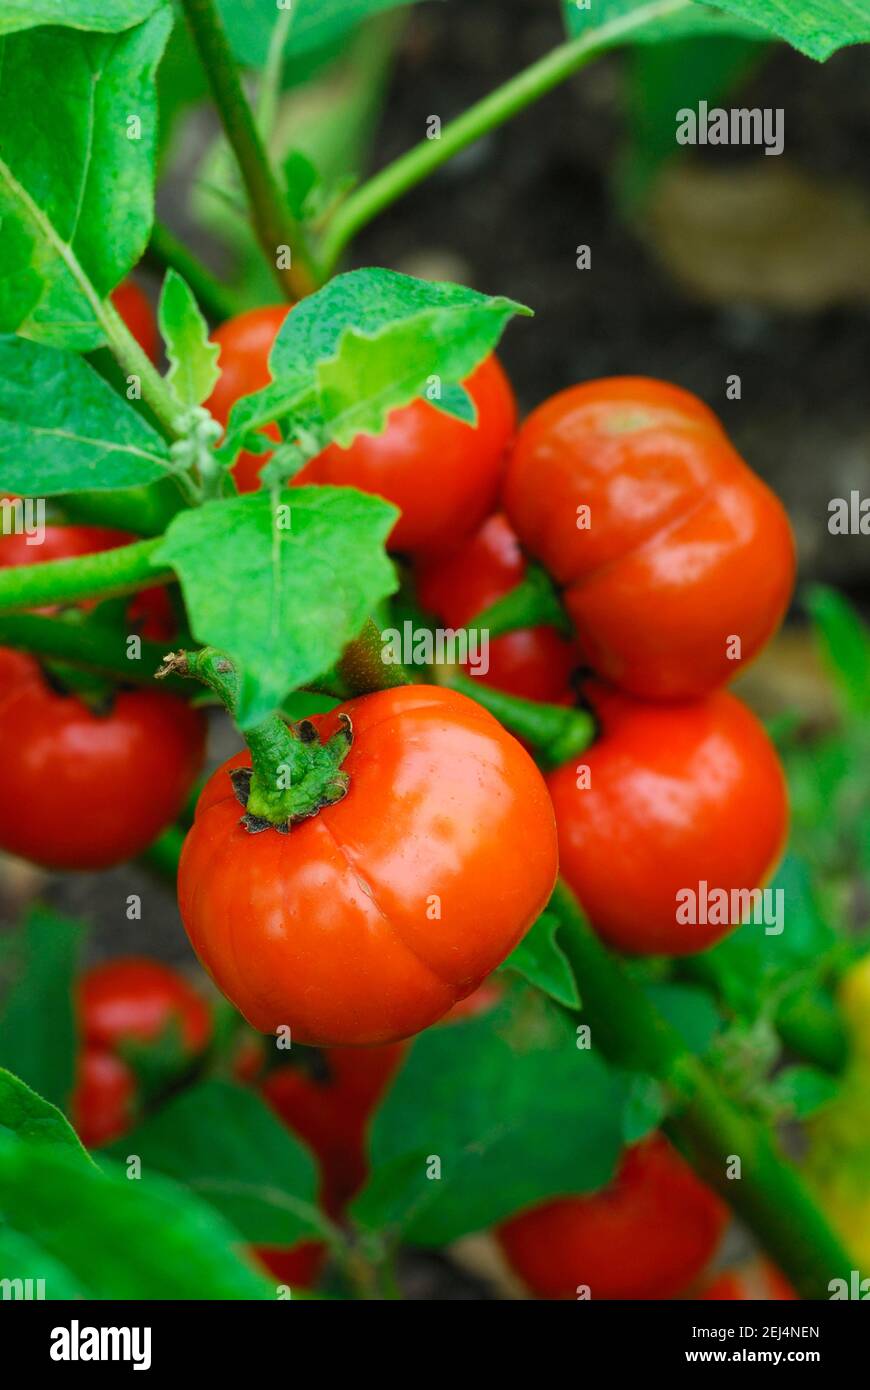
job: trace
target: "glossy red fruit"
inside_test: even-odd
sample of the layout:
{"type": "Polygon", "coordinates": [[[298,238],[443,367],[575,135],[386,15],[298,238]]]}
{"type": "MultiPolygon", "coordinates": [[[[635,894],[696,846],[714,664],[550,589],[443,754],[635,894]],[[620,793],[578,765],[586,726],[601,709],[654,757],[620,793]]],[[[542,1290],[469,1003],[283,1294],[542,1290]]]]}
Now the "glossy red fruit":
{"type": "Polygon", "coordinates": [[[796,1293],[780,1271],[766,1260],[759,1259],[722,1272],[709,1282],[697,1296],[697,1300],[740,1301],[792,1301],[797,1299],[796,1293]]]}
{"type": "MultiPolygon", "coordinates": [[[[227,321],[212,334],[212,339],[221,349],[219,360],[220,376],[206,406],[222,426],[227,424],[232,407],[238,399],[266,387],[272,379],[268,364],[271,349],[290,308],[287,304],[266,306],[245,312],[227,321]]],[[[236,460],[233,473],[240,492],[254,491],[259,487],[259,472],[271,455],[242,452],[236,460]]],[[[271,426],[266,432],[277,441],[280,437],[276,426],[271,426]]]]}
{"type": "Polygon", "coordinates": [[[126,279],[111,293],[111,300],[130,331],[151,360],[156,362],[159,355],[159,337],[157,323],[154,312],[148,299],[136,283],[130,279],[126,279]]]}
{"type": "Polygon", "coordinates": [[[144,1043],[155,1042],[173,1025],[177,1027],[183,1047],[192,1054],[202,1050],[209,1042],[212,1028],[210,1011],[205,1001],[181,974],[158,961],[143,957],[127,957],[112,960],[94,967],[83,974],[78,986],[78,1006],[83,1040],[90,1046],[115,1050],[128,1041],[144,1043]]]}
{"type": "Polygon", "coordinates": [[[76,1083],[71,1104],[72,1123],[84,1145],[92,1149],[119,1139],[131,1126],[135,1119],[136,1083],[132,1069],[121,1059],[108,1050],[87,1046],[79,1056],[76,1083]]]}
{"type": "Polygon", "coordinates": [[[477,408],[477,423],[474,427],[448,415],[421,399],[390,413],[386,430],[379,436],[359,435],[346,450],[334,444],[306,465],[293,482],[353,486],[391,501],[402,513],[388,540],[390,550],[412,554],[444,550],[462,537],[473,533],[495,506],[508,448],[516,429],[516,403],[510,383],[494,354],[484,360],[464,383],[477,408]]]}
{"type": "MultiPolygon", "coordinates": [[[[98,526],[74,525],[47,525],[39,544],[31,544],[29,537],[21,533],[0,534],[0,569],[55,560],[75,558],[122,547],[137,539],[128,533],[98,526]]],[[[127,608],[128,619],[134,631],[148,640],[158,641],[169,640],[176,631],[176,624],[167,590],[159,585],[133,595],[127,608]]],[[[87,610],[94,606],[94,602],[84,601],[77,606],[87,610]]],[[[50,607],[41,611],[51,612],[50,607]]]]}
{"type": "Polygon", "coordinates": [[[659,706],[646,704],[593,684],[586,690],[600,724],[599,738],[574,762],[561,766],[547,778],[558,825],[561,870],[599,935],[612,946],[629,953],[683,955],[703,950],[728,933],[737,920],[719,921],[708,894],[714,889],[751,890],[763,884],[773,870],[784,846],[788,824],[787,788],[777,755],[759,720],[733,696],[721,691],[697,702],[659,706]],[[681,921],[688,913],[685,889],[696,893],[700,920],[705,889],[708,921],[681,921]]]}
{"type": "Polygon", "coordinates": [[[614,1182],[598,1193],[552,1201],[518,1215],[500,1227],[496,1235],[510,1264],[532,1293],[543,1299],[652,1300],[668,1299],[687,1290],[713,1255],[728,1221],[727,1210],[713,1191],[704,1185],[680,1156],[660,1135],[627,1149],[614,1182]]]}
{"type": "MultiPolygon", "coordinates": [[[[492,515],[474,536],[443,554],[420,563],[417,568],[417,592],[420,604],[449,628],[465,627],[483,610],[512,591],[525,578],[526,564],[516,537],[504,515],[492,515]]],[[[570,677],[579,660],[575,644],[565,639],[552,627],[542,626],[517,630],[489,640],[489,671],[479,679],[511,694],[538,701],[569,703],[572,698],[570,677]]]]}
{"type": "Polygon", "coordinates": [[[0,649],[0,848],[52,869],[103,869],[139,855],[179,815],[202,764],[206,730],[202,714],[174,695],[148,690],[119,692],[106,713],[94,713],[77,696],[59,693],[50,687],[36,662],[27,655],[0,649]]]}
{"type": "Polygon", "coordinates": [[[194,949],[217,984],[255,1028],[268,1033],[289,1025],[294,1041],[324,1046],[363,1045],[400,1040],[430,1025],[481,983],[521,939],[549,898],[558,865],[552,811],[540,773],[515,739],[473,701],[438,687],[409,686],[368,695],[312,721],[325,738],[338,731],[341,714],[351,719],[355,737],[342,769],[351,779],[347,797],[295,826],[288,836],[271,829],[253,835],[244,828],[229,772],[250,763],[246,753],[229,760],[205,786],[182,856],[179,875],[179,907],[194,949]]]}
{"type": "Polygon", "coordinates": [[[523,545],[559,581],[587,663],[606,680],[639,697],[660,700],[695,698],[730,680],[756,655],[778,627],[792,594],[795,574],[794,540],[781,502],[736,453],[713,413],[688,391],[646,378],[623,377],[585,383],[556,395],[536,410],[520,429],[506,477],[502,504],[523,545]]]}
{"type": "Polygon", "coordinates": [[[263,1095],[280,1119],[312,1149],[319,1162],[322,1183],[321,1198],[326,1212],[336,1217],[364,1182],[367,1173],[366,1142],[368,1125],[374,1110],[400,1066],[405,1050],[401,1043],[378,1047],[329,1049],[313,1056],[311,1070],[302,1065],[284,1066],[270,1073],[261,1087],[263,1095]]]}

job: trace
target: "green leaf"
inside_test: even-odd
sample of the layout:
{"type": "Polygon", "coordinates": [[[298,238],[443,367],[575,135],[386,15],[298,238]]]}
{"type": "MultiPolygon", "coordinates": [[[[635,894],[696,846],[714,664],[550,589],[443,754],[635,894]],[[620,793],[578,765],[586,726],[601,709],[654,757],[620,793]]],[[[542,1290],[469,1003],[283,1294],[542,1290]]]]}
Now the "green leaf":
{"type": "Polygon", "coordinates": [[[0,39],[0,260],[4,271],[0,287],[0,331],[20,330],[26,336],[86,352],[104,341],[86,286],[89,280],[99,298],[107,296],[140,258],[147,244],[153,217],[154,152],[156,145],[156,69],[172,23],[171,9],[162,7],[143,23],[118,34],[87,33],[71,28],[39,28],[0,39]],[[128,118],[138,118],[142,128],[129,124],[128,118]]]}
{"type": "Polygon", "coordinates": [[[250,433],[273,421],[303,425],[316,434],[321,448],[332,439],[346,445],[360,432],[376,434],[383,430],[390,412],[424,394],[436,379],[441,387],[460,383],[496,345],[510,317],[530,312],[510,299],[488,296],[458,285],[423,281],[388,270],[368,269],[340,275],[296,306],[283,324],[269,357],[273,384],[234,405],[222,451],[232,457],[250,433]]]}
{"type": "Polygon", "coordinates": [[[351,1210],[367,1227],[397,1227],[406,1239],[424,1245],[442,1245],[472,1231],[483,1229],[524,1207],[554,1196],[596,1190],[611,1179],[622,1144],[621,1116],[626,1087],[594,1054],[577,1048],[574,1031],[537,996],[524,991],[484,1018],[429,1030],[418,1037],[375,1118],[371,1143],[373,1176],[351,1210]]]}
{"type": "Polygon", "coordinates": [[[43,25],[55,25],[78,29],[105,32],[116,32],[127,29],[142,22],[163,5],[164,0],[0,0],[0,35],[43,25]]]}
{"type": "MultiPolygon", "coordinates": [[[[624,20],[628,41],[642,43],[706,32],[730,32],[758,38],[771,35],[784,40],[799,51],[822,61],[842,46],[870,41],[870,0],[802,0],[798,3],[785,3],[781,0],[718,0],[714,7],[697,0],[563,0],[563,8],[569,33],[578,34],[614,24],[618,34],[624,20]]],[[[609,45],[623,40],[616,36],[609,45]]]]}
{"type": "Polygon", "coordinates": [[[721,1018],[713,998],[706,990],[697,986],[667,982],[644,985],[644,991],[656,1009],[681,1036],[687,1048],[700,1056],[707,1052],[721,1026],[721,1018]]]}
{"type": "Polygon", "coordinates": [[[221,347],[210,342],[208,326],[187,283],[175,270],[170,268],[163,283],[158,310],[158,319],[161,333],[165,342],[170,366],[167,378],[180,404],[187,409],[198,406],[209,397],[220,375],[219,359],[221,347]]]}
{"type": "Polygon", "coordinates": [[[827,1073],[807,1065],[797,1065],[782,1069],[769,1084],[768,1091],[772,1098],[788,1116],[800,1120],[806,1119],[826,1106],[836,1097],[839,1087],[838,1080],[827,1073]]]}
{"type": "Polygon", "coordinates": [[[179,575],[194,636],[203,644],[217,647],[233,660],[242,677],[237,717],[241,728],[251,727],[280,706],[286,694],[331,667],[361,628],[371,609],[397,587],[396,573],[383,548],[398,513],[386,502],[353,489],[323,486],[288,489],[280,503],[264,492],[208,504],[175,517],[155,558],[155,564],[169,564],[179,575]]]}
{"type": "Polygon", "coordinates": [[[627,69],[628,96],[627,103],[631,136],[630,152],[622,178],[631,201],[643,195],[649,183],[664,163],[684,152],[675,139],[675,115],[681,108],[694,107],[703,99],[713,106],[728,94],[754,70],[768,51],[767,45],[736,35],[724,33],[701,35],[659,44],[639,44],[631,52],[627,69]]]}
{"type": "Polygon", "coordinates": [[[210,1080],[180,1094],[130,1135],[115,1144],[109,1152],[122,1161],[128,1154],[141,1157],[145,1171],[155,1171],[184,1182],[193,1192],[210,1202],[250,1243],[289,1246],[301,1238],[323,1230],[323,1218],[317,1205],[317,1168],[309,1151],[285,1128],[257,1094],[225,1081],[210,1080]]]}
{"type": "Polygon", "coordinates": [[[284,162],[283,167],[285,186],[285,196],[292,215],[300,221],[305,219],[307,206],[310,198],[321,182],[320,176],[313,162],[302,151],[294,150],[289,153],[284,162]]]}
{"type": "Polygon", "coordinates": [[[28,1298],[52,1300],[81,1299],[90,1296],[79,1280],[58,1260],[49,1255],[39,1242],[4,1225],[0,1227],[0,1269],[15,1291],[7,1296],[20,1300],[28,1298]],[[28,1291],[27,1281],[32,1281],[28,1291]]]}
{"type": "Polygon", "coordinates": [[[169,459],[167,446],[161,436],[85,362],[74,354],[9,335],[0,335],[0,487],[11,492],[42,496],[143,485],[166,476],[169,459]]]}
{"type": "Polygon", "coordinates": [[[764,38],[755,24],[745,17],[723,14],[721,9],[691,0],[562,0],[565,23],[569,36],[576,37],[586,34],[597,40],[600,32],[602,46],[615,47],[624,43],[648,44],[705,33],[739,33],[751,38],[764,38]]]}
{"type": "Polygon", "coordinates": [[[451,416],[475,428],[478,420],[476,404],[467,389],[462,385],[457,383],[444,385],[438,397],[426,396],[434,407],[451,416]]]}
{"type": "MultiPolygon", "coordinates": [[[[410,0],[293,0],[293,16],[288,39],[288,48],[296,58],[342,39],[364,20],[376,14],[407,4],[410,0]]],[[[218,0],[218,5],[236,61],[248,66],[259,67],[265,63],[271,34],[275,19],[275,8],[258,0],[218,0]]]]}
{"type": "Polygon", "coordinates": [[[77,1039],[73,1005],[73,985],[82,938],[82,926],[43,907],[33,907],[11,952],[17,968],[12,984],[5,993],[0,1020],[0,1065],[32,1087],[40,1096],[61,1107],[66,1107],[73,1084],[77,1039]]]}
{"type": "Polygon", "coordinates": [[[807,592],[806,601],[825,660],[835,680],[837,692],[845,713],[860,717],[870,714],[870,632],[849,600],[835,590],[824,585],[814,585],[807,592]]]}
{"type": "Polygon", "coordinates": [[[650,1076],[638,1075],[631,1076],[623,1114],[623,1138],[626,1145],[637,1143],[660,1126],[668,1111],[667,1097],[661,1084],[650,1076]]]}
{"type": "Polygon", "coordinates": [[[556,940],[560,924],[556,917],[545,912],[540,916],[526,935],[499,969],[516,972],[557,1002],[568,1008],[580,1008],[580,1001],[575,980],[568,961],[556,940]]]}
{"type": "Polygon", "coordinates": [[[66,1149],[26,1143],[0,1133],[0,1221],[35,1244],[93,1299],[271,1299],[275,1288],[240,1258],[242,1239],[210,1205],[200,1201],[169,1180],[152,1176],[133,1181],[122,1171],[102,1171],[95,1165],[84,1165],[66,1149]]]}
{"type": "Polygon", "coordinates": [[[71,1149],[86,1163],[92,1162],[72,1127],[61,1111],[4,1068],[0,1068],[0,1131],[5,1130],[33,1144],[57,1145],[71,1149]]]}

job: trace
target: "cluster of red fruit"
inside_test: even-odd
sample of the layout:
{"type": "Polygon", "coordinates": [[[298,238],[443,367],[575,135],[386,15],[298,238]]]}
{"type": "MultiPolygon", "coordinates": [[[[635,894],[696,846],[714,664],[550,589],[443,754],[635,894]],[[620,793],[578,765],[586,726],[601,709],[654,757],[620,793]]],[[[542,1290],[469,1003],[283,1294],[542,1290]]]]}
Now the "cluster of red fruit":
{"type": "MultiPolygon", "coordinates": [[[[755,716],[719,687],[759,651],[780,622],[794,584],[794,548],[780,503],[737,455],[712,412],[682,389],[636,377],[591,383],[563,392],[534,412],[517,433],[513,391],[494,357],[465,382],[479,416],[474,429],[420,401],[392,414],[383,435],[325,449],[293,482],[352,485],[385,497],[401,509],[389,547],[413,559],[421,602],[443,623],[458,627],[517,585],[532,555],[558,583],[576,635],[570,642],[548,626],[509,633],[492,641],[489,681],[514,694],[562,703],[582,698],[596,714],[599,735],[579,764],[560,767],[545,782],[524,750],[480,706],[438,686],[411,686],[367,696],[313,722],[326,738],[347,712],[356,738],[345,763],[352,794],[284,835],[247,835],[228,772],[250,761],[243,753],[215,773],[202,794],[182,858],[178,898],[188,934],[208,972],[251,1023],[265,1033],[290,1024],[295,1042],[319,1045],[388,1044],[374,1052],[334,1052],[335,1094],[355,1126],[349,1177],[336,1185],[324,1160],[324,1200],[336,1211],[358,1183],[367,1114],[398,1061],[394,1043],[435,1022],[475,990],[520,939],[550,897],[558,862],[600,936],[626,952],[683,954],[709,946],[731,925],[678,922],[676,893],[704,881],[727,892],[759,886],[781,851],[788,821],[784,781],[775,753],[755,716]],[[338,1083],[361,1067],[367,1078],[361,1108],[338,1083]]],[[[110,716],[53,691],[31,658],[0,652],[2,740],[0,845],[53,867],[100,867],[135,854],[177,813],[202,759],[202,722],[180,700],[154,692],[118,696],[110,716]],[[135,700],[134,734],[113,727],[135,700]]],[[[571,1298],[583,1284],[597,1297],[669,1297],[692,1284],[722,1230],[722,1207],[661,1138],[630,1149],[611,1189],[521,1214],[500,1233],[504,1248],[533,1291],[571,1298]],[[651,1237],[663,1203],[673,1214],[664,1244],[651,1237]],[[649,1264],[637,1256],[641,1230],[649,1264]]],[[[223,424],[235,399],[268,383],[268,353],[287,311],[284,307],[245,314],[218,330],[222,374],[209,406],[223,424]]],[[[285,1092],[306,1095],[310,1082],[297,1072],[265,1087],[278,1109],[305,1135],[306,1120],[288,1114],[285,1092]]],[[[254,488],[265,456],[248,455],[234,469],[240,490],[254,488]]],[[[89,544],[69,527],[72,551],[78,553],[89,544]]]]}

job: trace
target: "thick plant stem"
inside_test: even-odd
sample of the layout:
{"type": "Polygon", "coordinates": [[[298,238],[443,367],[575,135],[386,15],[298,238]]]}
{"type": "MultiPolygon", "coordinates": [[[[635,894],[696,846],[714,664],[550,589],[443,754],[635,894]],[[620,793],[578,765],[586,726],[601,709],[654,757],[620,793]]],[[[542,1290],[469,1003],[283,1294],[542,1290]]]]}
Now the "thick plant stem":
{"type": "Polygon", "coordinates": [[[283,294],[292,302],[316,289],[316,280],[302,232],[291,216],[261,141],[252,109],[244,93],[224,27],[213,0],[181,0],[190,31],[213,95],[228,140],[236,157],[249,199],[254,227],[259,241],[283,294]],[[279,267],[279,247],[290,246],[292,264],[286,268],[279,267]]]}
{"type": "Polygon", "coordinates": [[[508,694],[467,675],[456,668],[446,668],[438,673],[439,683],[466,695],[484,707],[514,734],[524,739],[533,746],[540,760],[548,767],[554,767],[581,755],[594,740],[598,727],[593,715],[586,710],[532,701],[508,694]]]}
{"type": "Polygon", "coordinates": [[[556,47],[443,128],[438,139],[426,139],[375,175],[339,206],[326,229],[320,249],[320,261],[324,274],[330,274],[352,238],[382,211],[458,153],[542,97],[602,52],[615,46],[647,24],[690,7],[689,0],[653,0],[556,47]]]}
{"type": "Polygon", "coordinates": [[[583,1001],[583,1019],[590,1024],[593,1045],[614,1064],[653,1076],[661,1083],[674,1106],[664,1126],[685,1149],[693,1165],[747,1224],[802,1297],[820,1300],[830,1298],[829,1281],[848,1277],[853,1263],[793,1168],[784,1159],[761,1121],[742,1110],[721,1091],[704,1064],[688,1051],[676,1031],[662,1018],[618,960],[602,944],[586,922],[570,889],[560,880],[551,903],[562,924],[558,939],[569,961],[583,1001]],[[729,1179],[727,1169],[739,1159],[740,1176],[729,1179]]]}
{"type": "MultiPolygon", "coordinates": [[[[27,614],[0,617],[0,645],[30,653],[42,659],[58,661],[126,683],[151,686],[165,654],[165,645],[142,640],[138,657],[129,656],[129,634],[102,627],[95,623],[72,623],[60,619],[27,614]]],[[[168,688],[177,693],[188,695],[191,690],[177,677],[168,682],[168,688]]]]}
{"type": "Polygon", "coordinates": [[[156,538],[81,557],[49,561],[39,564],[11,567],[0,570],[0,614],[47,605],[62,604],[90,598],[104,598],[131,593],[174,579],[172,571],[156,565],[153,558],[162,541],[156,538]]]}
{"type": "Polygon", "coordinates": [[[571,635],[572,627],[553,582],[542,567],[530,563],[523,579],[513,589],[480,612],[467,627],[487,632],[491,638],[523,628],[539,626],[550,626],[567,636],[571,635]]]}
{"type": "Polygon", "coordinates": [[[147,253],[148,258],[161,268],[173,268],[182,276],[192,291],[199,305],[209,317],[220,323],[239,314],[252,305],[229,289],[208,270],[203,264],[165,224],[156,219],[153,227],[147,253]]]}
{"type": "Polygon", "coordinates": [[[400,663],[388,663],[383,660],[384,648],[380,633],[374,621],[369,619],[359,636],[346,647],[338,666],[339,674],[353,695],[363,695],[381,690],[415,683],[414,677],[400,663]]]}

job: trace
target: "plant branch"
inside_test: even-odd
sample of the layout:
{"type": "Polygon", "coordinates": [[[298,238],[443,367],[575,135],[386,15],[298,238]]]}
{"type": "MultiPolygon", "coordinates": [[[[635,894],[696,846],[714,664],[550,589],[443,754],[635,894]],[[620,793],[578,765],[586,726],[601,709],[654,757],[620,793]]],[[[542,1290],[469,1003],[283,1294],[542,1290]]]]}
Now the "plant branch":
{"type": "Polygon", "coordinates": [[[161,268],[173,268],[182,276],[193,292],[198,303],[208,316],[219,323],[236,316],[250,306],[242,297],[227,287],[217,278],[208,269],[166,225],[155,220],[147,252],[148,258],[161,268]]]}
{"type": "MultiPolygon", "coordinates": [[[[92,622],[73,623],[57,618],[28,614],[0,617],[0,645],[27,652],[43,659],[60,661],[72,666],[110,677],[118,682],[150,686],[165,655],[165,645],[142,640],[139,659],[130,658],[128,651],[129,634],[92,622]]],[[[189,689],[181,679],[176,678],[169,682],[169,688],[179,694],[189,695],[189,689]]]]}
{"type": "Polygon", "coordinates": [[[319,257],[324,274],[330,274],[352,238],[377,215],[462,150],[502,124],[561,83],[595,57],[649,23],[689,7],[691,0],[654,0],[558,46],[445,126],[437,139],[427,139],[387,166],[353,193],[336,210],[324,234],[319,257]]]}
{"type": "Polygon", "coordinates": [[[438,671],[438,683],[462,693],[483,706],[509,730],[532,745],[541,761],[548,767],[554,767],[581,755],[594,740],[597,728],[594,716],[587,710],[523,699],[492,687],[454,667],[438,671]]]}
{"type": "Polygon", "coordinates": [[[62,604],[90,598],[103,598],[128,594],[175,579],[172,571],[154,564],[153,557],[163,540],[159,537],[84,556],[0,569],[0,614],[47,605],[62,604]]]}
{"type": "Polygon", "coordinates": [[[262,249],[286,298],[292,301],[308,294],[316,287],[316,280],[302,230],[291,216],[260,138],[253,112],[243,90],[224,27],[213,0],[180,0],[190,31],[213,95],[224,130],[235,155],[249,199],[253,224],[262,249]],[[291,248],[291,266],[283,270],[278,264],[278,248],[285,245],[291,248]]]}
{"type": "Polygon", "coordinates": [[[785,1161],[765,1127],[724,1095],[704,1064],[686,1049],[681,1037],[659,1014],[616,957],[605,948],[588,925],[570,889],[560,879],[551,903],[562,924],[559,939],[576,979],[595,1046],[614,1064],[651,1075],[661,1082],[675,1106],[664,1127],[684,1146],[694,1167],[748,1225],[803,1298],[822,1300],[830,1297],[829,1282],[836,1278],[848,1279],[853,1263],[793,1168],[785,1161]],[[735,1157],[741,1161],[741,1176],[732,1180],[726,1176],[726,1165],[735,1157]]]}

